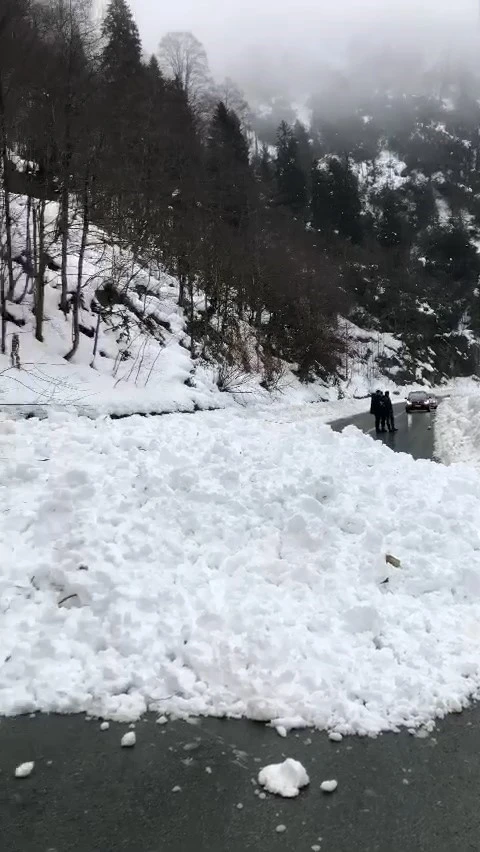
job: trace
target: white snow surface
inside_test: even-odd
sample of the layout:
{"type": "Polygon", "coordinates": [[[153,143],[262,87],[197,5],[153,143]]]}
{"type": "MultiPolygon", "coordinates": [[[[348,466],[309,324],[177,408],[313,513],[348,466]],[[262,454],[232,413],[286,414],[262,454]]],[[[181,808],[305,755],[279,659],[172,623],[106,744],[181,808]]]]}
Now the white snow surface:
{"type": "Polygon", "coordinates": [[[480,693],[480,479],[475,469],[443,466],[392,452],[351,426],[339,435],[324,425],[312,406],[302,410],[237,410],[114,421],[53,412],[47,420],[0,420],[0,599],[1,603],[0,640],[4,662],[0,670],[0,713],[7,715],[37,711],[72,713],[85,710],[90,716],[131,722],[150,709],[162,714],[249,717],[289,729],[310,725],[344,734],[375,734],[405,726],[413,729],[462,706],[480,693]],[[385,553],[394,553],[401,561],[401,571],[385,566],[385,553]],[[58,606],[58,602],[74,594],[75,606],[58,606]]]}
{"type": "Polygon", "coordinates": [[[302,764],[298,761],[288,757],[284,762],[276,764],[271,764],[265,767],[259,772],[258,779],[258,783],[271,793],[277,795],[287,798],[292,798],[298,796],[300,789],[308,785],[310,781],[308,774],[302,764]]]}
{"type": "Polygon", "coordinates": [[[466,395],[456,394],[446,400],[439,406],[435,420],[435,444],[437,457],[446,464],[464,463],[480,469],[480,388],[476,387],[476,393],[470,393],[466,395]]]}

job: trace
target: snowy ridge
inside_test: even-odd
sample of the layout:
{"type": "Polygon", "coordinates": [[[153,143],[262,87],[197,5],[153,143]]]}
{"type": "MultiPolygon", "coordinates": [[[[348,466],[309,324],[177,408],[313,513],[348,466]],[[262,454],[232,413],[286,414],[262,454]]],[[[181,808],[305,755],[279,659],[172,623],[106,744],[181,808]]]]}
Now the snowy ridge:
{"type": "Polygon", "coordinates": [[[309,725],[343,733],[375,734],[404,725],[415,728],[464,705],[480,691],[480,481],[475,470],[449,468],[394,453],[350,427],[340,436],[314,418],[265,418],[261,412],[250,409],[163,418],[91,419],[56,413],[46,420],[0,422],[1,491],[0,542],[2,616],[0,638],[4,662],[0,670],[0,713],[87,711],[106,718],[134,720],[149,708],[164,714],[246,716],[289,728],[309,725]],[[399,569],[385,563],[387,552],[401,561],[399,569]]]}

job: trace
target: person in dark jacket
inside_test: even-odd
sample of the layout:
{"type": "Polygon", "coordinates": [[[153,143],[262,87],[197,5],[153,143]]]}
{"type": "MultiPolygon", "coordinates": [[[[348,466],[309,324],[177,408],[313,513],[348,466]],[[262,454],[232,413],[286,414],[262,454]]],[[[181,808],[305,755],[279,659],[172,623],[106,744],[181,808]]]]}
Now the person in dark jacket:
{"type": "Polygon", "coordinates": [[[395,425],[393,406],[390,396],[387,390],[384,395],[386,416],[386,424],[389,432],[394,432],[398,431],[395,425]]]}
{"type": "Polygon", "coordinates": [[[386,417],[386,409],[385,398],[382,391],[378,390],[371,396],[371,407],[370,412],[375,416],[375,428],[377,433],[384,432],[386,431],[385,427],[386,417]]]}

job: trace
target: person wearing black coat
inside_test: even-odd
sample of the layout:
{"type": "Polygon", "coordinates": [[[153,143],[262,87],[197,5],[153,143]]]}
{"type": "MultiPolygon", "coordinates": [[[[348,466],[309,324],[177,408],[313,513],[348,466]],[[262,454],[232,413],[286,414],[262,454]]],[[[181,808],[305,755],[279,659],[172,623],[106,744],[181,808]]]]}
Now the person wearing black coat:
{"type": "Polygon", "coordinates": [[[386,420],[386,424],[389,432],[394,432],[398,431],[395,425],[393,406],[390,396],[387,390],[384,395],[385,404],[386,420]]]}
{"type": "Polygon", "coordinates": [[[384,395],[379,389],[371,396],[371,407],[370,412],[375,416],[375,428],[377,433],[384,432],[386,431],[385,427],[386,417],[386,404],[384,395]]]}

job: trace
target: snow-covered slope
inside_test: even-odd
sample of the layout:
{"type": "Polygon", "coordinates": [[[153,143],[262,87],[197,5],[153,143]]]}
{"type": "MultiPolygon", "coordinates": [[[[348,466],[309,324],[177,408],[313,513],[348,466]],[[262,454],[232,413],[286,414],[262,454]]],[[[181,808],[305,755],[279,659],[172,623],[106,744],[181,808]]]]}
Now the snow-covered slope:
{"type": "MultiPolygon", "coordinates": [[[[395,389],[392,381],[386,382],[381,365],[381,359],[399,352],[402,344],[391,336],[359,329],[351,323],[340,320],[341,334],[345,331],[347,353],[341,375],[302,386],[295,374],[294,365],[285,364],[274,394],[261,388],[261,364],[256,366],[257,356],[252,357],[252,371],[247,375],[240,369],[227,370],[227,379],[219,382],[219,365],[191,356],[185,316],[178,304],[178,281],[155,263],[135,260],[130,252],[96,228],[91,229],[85,254],[80,317],[80,346],[71,363],[64,358],[71,346],[71,315],[66,317],[59,308],[61,286],[59,237],[55,230],[58,212],[57,203],[49,202],[46,213],[47,227],[46,245],[54,268],[47,269],[43,344],[35,340],[32,281],[28,282],[21,262],[15,262],[15,298],[8,302],[7,354],[0,357],[0,405],[26,407],[35,411],[49,405],[73,405],[90,414],[157,413],[227,407],[239,402],[246,404],[278,400],[299,403],[366,397],[377,383],[395,389]],[[14,334],[19,336],[20,369],[11,366],[10,354],[14,334]]],[[[12,200],[14,257],[19,258],[26,249],[27,199],[16,195],[12,200]]],[[[81,223],[73,216],[68,258],[69,294],[73,295],[77,282],[81,223]]],[[[257,350],[252,329],[245,328],[245,341],[253,353],[257,350]]],[[[199,305],[204,306],[204,296],[199,294],[199,305]]]]}
{"type": "Polygon", "coordinates": [[[443,466],[393,453],[350,426],[342,436],[322,424],[320,418],[265,417],[254,409],[161,418],[92,419],[57,413],[46,420],[0,421],[1,494],[0,543],[2,618],[0,622],[0,713],[13,714],[36,710],[87,713],[125,720],[135,719],[149,707],[162,713],[246,716],[290,728],[309,724],[343,733],[373,734],[405,725],[414,728],[461,707],[480,690],[480,481],[476,471],[443,466]],[[385,563],[389,553],[401,561],[400,568],[385,563]]]}

